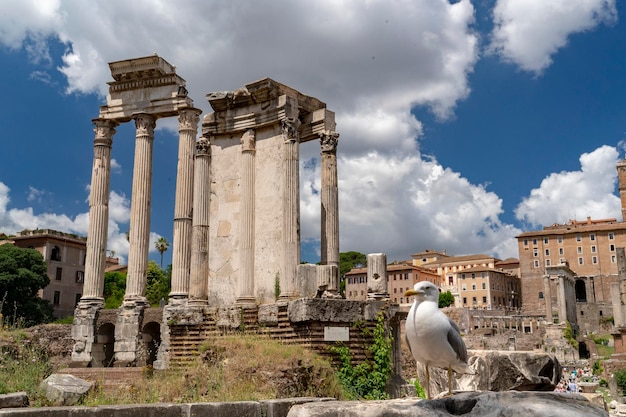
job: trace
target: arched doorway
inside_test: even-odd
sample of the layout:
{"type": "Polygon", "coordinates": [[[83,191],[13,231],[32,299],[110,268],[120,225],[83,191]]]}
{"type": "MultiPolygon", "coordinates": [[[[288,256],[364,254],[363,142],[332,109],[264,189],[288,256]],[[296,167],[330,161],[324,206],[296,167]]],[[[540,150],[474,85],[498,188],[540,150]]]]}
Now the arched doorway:
{"type": "Polygon", "coordinates": [[[108,322],[101,325],[98,329],[95,342],[92,348],[92,355],[93,359],[92,364],[93,367],[113,367],[114,357],[115,325],[112,323],[108,322]]]}
{"type": "Polygon", "coordinates": [[[575,283],[575,287],[576,301],[579,302],[587,302],[586,287],[584,280],[580,279],[577,279],[575,283]]]}
{"type": "Polygon", "coordinates": [[[143,327],[142,338],[145,344],[146,350],[146,365],[152,365],[157,359],[157,355],[159,346],[161,341],[160,334],[160,324],[156,322],[149,322],[143,327]]]}

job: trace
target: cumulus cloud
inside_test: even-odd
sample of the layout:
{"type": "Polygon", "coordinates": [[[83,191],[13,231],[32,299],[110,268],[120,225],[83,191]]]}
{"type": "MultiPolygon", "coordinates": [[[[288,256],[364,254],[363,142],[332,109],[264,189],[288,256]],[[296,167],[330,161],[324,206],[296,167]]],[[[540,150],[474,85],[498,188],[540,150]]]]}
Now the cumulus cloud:
{"type": "Polygon", "coordinates": [[[617,20],[617,12],[614,0],[498,0],[493,11],[494,27],[489,50],[500,55],[503,59],[514,63],[525,70],[539,74],[552,63],[552,56],[567,44],[569,37],[573,34],[590,30],[602,23],[611,24],[617,20]]]}
{"type": "Polygon", "coordinates": [[[589,216],[593,218],[600,218],[613,217],[621,221],[621,207],[620,200],[614,193],[617,177],[616,164],[618,160],[618,153],[617,148],[605,145],[589,153],[582,154],[580,158],[581,169],[577,171],[565,171],[551,174],[543,180],[538,188],[532,190],[529,196],[524,199],[515,210],[516,218],[534,226],[564,223],[571,219],[580,219],[589,216]]]}

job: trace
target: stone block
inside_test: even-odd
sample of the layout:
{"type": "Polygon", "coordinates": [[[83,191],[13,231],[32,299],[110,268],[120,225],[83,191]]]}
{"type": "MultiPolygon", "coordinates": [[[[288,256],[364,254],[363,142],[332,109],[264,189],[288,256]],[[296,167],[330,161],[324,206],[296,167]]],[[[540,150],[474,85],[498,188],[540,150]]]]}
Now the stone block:
{"type": "Polygon", "coordinates": [[[278,326],[278,304],[263,304],[258,307],[258,322],[260,326],[278,326]]]}
{"type": "Polygon", "coordinates": [[[29,400],[28,396],[26,392],[15,392],[17,393],[12,393],[0,395],[0,408],[12,408],[27,407],[29,404],[29,400]]]}
{"type": "Polygon", "coordinates": [[[317,279],[317,272],[318,266],[313,264],[301,264],[297,266],[296,273],[296,291],[300,297],[307,298],[313,298],[316,296],[318,288],[317,279]]]}
{"type": "Polygon", "coordinates": [[[261,417],[261,403],[254,401],[242,401],[238,402],[224,402],[202,403],[189,404],[189,417],[204,417],[208,416],[215,417],[231,417],[235,416],[240,417],[261,417]]]}
{"type": "Polygon", "coordinates": [[[45,393],[47,399],[57,405],[76,405],[80,400],[92,387],[92,383],[89,382],[69,374],[52,374],[41,383],[41,388],[45,393]]]}
{"type": "Polygon", "coordinates": [[[287,398],[261,401],[262,415],[266,417],[286,417],[293,406],[300,404],[304,404],[326,402],[331,401],[329,402],[337,401],[333,398],[302,397],[297,397],[295,398],[287,398]]]}

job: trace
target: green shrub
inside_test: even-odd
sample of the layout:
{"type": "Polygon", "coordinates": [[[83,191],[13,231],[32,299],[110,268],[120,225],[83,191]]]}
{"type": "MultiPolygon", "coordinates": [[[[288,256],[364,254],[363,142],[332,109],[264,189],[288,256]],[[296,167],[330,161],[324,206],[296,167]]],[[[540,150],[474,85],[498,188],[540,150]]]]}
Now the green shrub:
{"type": "Polygon", "coordinates": [[[626,370],[617,370],[614,372],[614,376],[617,387],[620,391],[623,396],[626,392],[626,370]]]}

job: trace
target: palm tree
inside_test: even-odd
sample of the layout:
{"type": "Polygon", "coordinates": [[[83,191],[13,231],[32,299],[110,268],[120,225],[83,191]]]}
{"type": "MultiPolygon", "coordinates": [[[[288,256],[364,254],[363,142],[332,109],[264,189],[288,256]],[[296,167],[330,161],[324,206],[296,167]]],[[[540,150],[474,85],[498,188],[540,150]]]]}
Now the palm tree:
{"type": "Polygon", "coordinates": [[[161,261],[160,264],[162,270],[163,257],[163,254],[168,248],[170,244],[165,237],[159,237],[159,239],[155,242],[155,246],[156,248],[159,252],[161,257],[161,261]]]}

